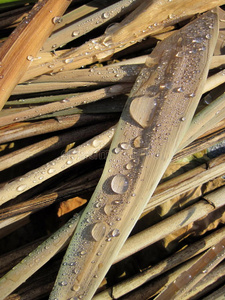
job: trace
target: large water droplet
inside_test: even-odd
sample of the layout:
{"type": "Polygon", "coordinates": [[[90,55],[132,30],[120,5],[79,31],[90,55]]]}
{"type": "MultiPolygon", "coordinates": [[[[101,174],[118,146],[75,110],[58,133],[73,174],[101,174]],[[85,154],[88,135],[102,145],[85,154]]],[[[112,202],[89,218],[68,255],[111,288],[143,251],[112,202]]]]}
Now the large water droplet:
{"type": "Polygon", "coordinates": [[[137,97],[133,99],[130,106],[130,113],[132,118],[140,125],[144,128],[148,127],[151,123],[154,115],[157,108],[157,104],[156,99],[155,97],[137,97]]]}
{"type": "Polygon", "coordinates": [[[105,236],[106,228],[106,224],[99,222],[101,223],[96,223],[92,229],[91,234],[93,238],[95,241],[99,241],[105,236]]]}
{"type": "Polygon", "coordinates": [[[122,194],[126,192],[128,188],[129,183],[127,177],[125,175],[119,174],[114,176],[111,182],[111,187],[114,192],[118,194],[122,194]]]}

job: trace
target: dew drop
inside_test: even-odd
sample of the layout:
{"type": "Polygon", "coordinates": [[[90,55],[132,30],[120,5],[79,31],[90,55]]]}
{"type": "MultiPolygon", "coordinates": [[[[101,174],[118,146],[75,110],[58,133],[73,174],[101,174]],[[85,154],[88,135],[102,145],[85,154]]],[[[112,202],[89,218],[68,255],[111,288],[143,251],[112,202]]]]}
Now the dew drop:
{"type": "Polygon", "coordinates": [[[74,62],[73,61],[73,59],[72,58],[68,58],[67,60],[66,58],[64,62],[67,64],[74,62]]]}
{"type": "Polygon", "coordinates": [[[97,147],[100,145],[100,140],[96,139],[95,138],[92,142],[92,146],[96,148],[97,147]]]}
{"type": "Polygon", "coordinates": [[[117,154],[122,150],[118,147],[117,147],[113,149],[113,151],[116,155],[117,154]]]}
{"type": "Polygon", "coordinates": [[[144,146],[144,142],[141,136],[137,136],[133,141],[133,146],[136,148],[140,148],[144,146]]]}
{"type": "Polygon", "coordinates": [[[49,168],[47,172],[50,174],[54,173],[55,171],[55,169],[51,168],[50,169],[49,168]]]}
{"type": "Polygon", "coordinates": [[[105,236],[106,228],[106,224],[99,222],[101,223],[96,223],[93,227],[91,233],[92,236],[95,241],[99,241],[105,236]]]}
{"type": "Polygon", "coordinates": [[[117,205],[119,204],[122,204],[124,202],[121,200],[116,200],[112,203],[117,205]]]}
{"type": "Polygon", "coordinates": [[[129,170],[133,168],[133,164],[130,162],[125,165],[125,169],[129,170]]]}
{"type": "Polygon", "coordinates": [[[181,87],[177,88],[176,91],[180,93],[184,92],[183,88],[181,87]]]}
{"type": "Polygon", "coordinates": [[[59,285],[62,286],[66,286],[67,284],[67,282],[66,281],[63,281],[59,282],[59,285]]]}
{"type": "Polygon", "coordinates": [[[79,36],[80,32],[76,30],[72,32],[72,37],[76,37],[79,36]]]}
{"type": "Polygon", "coordinates": [[[118,194],[122,194],[126,192],[128,188],[128,180],[126,176],[121,174],[118,174],[114,176],[111,182],[111,187],[114,192],[118,194]]]}
{"type": "Polygon", "coordinates": [[[190,93],[189,96],[190,97],[192,98],[196,96],[195,95],[194,93],[190,93]]]}
{"type": "Polygon", "coordinates": [[[104,19],[108,19],[110,15],[108,12],[104,12],[102,15],[103,20],[104,19]]]}
{"type": "Polygon", "coordinates": [[[32,55],[29,55],[25,58],[29,61],[33,61],[33,59],[34,59],[32,55]]]}
{"type": "Polygon", "coordinates": [[[77,283],[76,283],[72,286],[72,290],[77,292],[78,290],[79,292],[80,287],[81,286],[77,283]]]}
{"type": "Polygon", "coordinates": [[[53,24],[61,23],[62,22],[62,18],[57,16],[53,18],[52,19],[53,24]]]}
{"type": "Polygon", "coordinates": [[[66,163],[67,165],[71,165],[72,163],[71,159],[70,161],[69,159],[66,163]]]}
{"type": "Polygon", "coordinates": [[[203,42],[203,38],[202,37],[198,37],[194,39],[191,41],[194,43],[202,43],[203,42]]]}
{"type": "Polygon", "coordinates": [[[16,190],[19,192],[21,192],[25,190],[27,186],[23,184],[24,185],[19,185],[16,190]]]}
{"type": "Polygon", "coordinates": [[[108,204],[107,203],[104,207],[104,210],[105,214],[109,216],[111,213],[111,206],[108,204]]]}
{"type": "Polygon", "coordinates": [[[121,234],[120,233],[119,229],[115,229],[111,231],[111,236],[113,237],[117,237],[121,234]]]}
{"type": "Polygon", "coordinates": [[[125,143],[120,143],[120,147],[125,150],[129,149],[130,147],[129,143],[127,143],[123,142],[125,143]]]}
{"type": "Polygon", "coordinates": [[[3,79],[4,77],[4,75],[2,74],[0,74],[0,79],[3,79]]]}

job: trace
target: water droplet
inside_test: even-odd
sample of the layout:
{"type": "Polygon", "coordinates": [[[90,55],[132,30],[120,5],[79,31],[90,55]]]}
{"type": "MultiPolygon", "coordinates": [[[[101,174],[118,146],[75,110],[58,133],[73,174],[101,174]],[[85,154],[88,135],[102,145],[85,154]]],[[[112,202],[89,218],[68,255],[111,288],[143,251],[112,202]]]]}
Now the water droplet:
{"type": "Polygon", "coordinates": [[[116,200],[112,203],[117,205],[119,204],[122,204],[124,202],[121,200],[116,200]]]}
{"type": "Polygon", "coordinates": [[[128,143],[123,142],[125,143],[120,143],[120,147],[125,150],[129,149],[130,148],[130,144],[128,143]]]}
{"type": "Polygon", "coordinates": [[[3,79],[4,77],[4,75],[2,74],[0,74],[0,79],[3,79]]]}
{"type": "Polygon", "coordinates": [[[125,169],[129,170],[133,168],[133,165],[130,161],[129,163],[125,165],[125,169]]]}
{"type": "Polygon", "coordinates": [[[62,22],[62,18],[57,16],[53,18],[52,19],[53,24],[61,23],[62,22]]]}
{"type": "Polygon", "coordinates": [[[108,19],[110,15],[108,12],[104,12],[102,15],[103,20],[104,19],[108,19]]]}
{"type": "Polygon", "coordinates": [[[64,62],[67,64],[74,62],[73,61],[73,59],[72,58],[68,58],[67,60],[66,58],[64,62]]]}
{"type": "Polygon", "coordinates": [[[203,38],[201,37],[197,37],[191,41],[194,43],[202,43],[203,42],[203,38]]]}
{"type": "Polygon", "coordinates": [[[184,121],[187,119],[184,117],[183,117],[179,120],[184,121]]]}
{"type": "Polygon", "coordinates": [[[50,175],[51,174],[55,172],[55,169],[51,168],[47,171],[50,175]]]}
{"type": "Polygon", "coordinates": [[[113,149],[113,151],[116,155],[117,154],[122,150],[118,147],[117,147],[113,149]]]}
{"type": "Polygon", "coordinates": [[[63,281],[59,282],[59,285],[62,286],[66,286],[67,284],[67,282],[66,281],[63,281]]]}
{"type": "Polygon", "coordinates": [[[80,32],[76,30],[72,32],[72,37],[76,37],[80,35],[80,32]]]}
{"type": "Polygon", "coordinates": [[[105,214],[109,216],[111,213],[111,209],[112,211],[111,206],[112,205],[107,204],[104,206],[104,210],[105,214]]]}
{"type": "Polygon", "coordinates": [[[97,147],[100,145],[100,140],[96,139],[95,138],[92,142],[92,146],[96,148],[97,147]]]}
{"type": "Polygon", "coordinates": [[[128,188],[128,180],[126,176],[121,174],[119,174],[114,176],[111,182],[111,187],[114,192],[118,194],[122,194],[126,192],[128,188]]]}
{"type": "Polygon", "coordinates": [[[183,88],[181,87],[177,88],[176,91],[180,93],[184,92],[183,88]]]}
{"type": "Polygon", "coordinates": [[[77,292],[78,290],[79,292],[80,287],[79,283],[75,283],[72,287],[72,290],[77,292]]]}
{"type": "Polygon", "coordinates": [[[99,222],[101,223],[96,223],[92,229],[91,234],[93,238],[95,241],[99,241],[105,236],[106,228],[106,224],[99,222]]]}
{"type": "Polygon", "coordinates": [[[25,190],[27,186],[24,184],[19,186],[18,186],[16,190],[19,192],[21,192],[25,190]]]}
{"type": "Polygon", "coordinates": [[[205,38],[206,36],[206,39],[210,39],[211,38],[211,34],[206,34],[205,38]]]}
{"type": "Polygon", "coordinates": [[[80,252],[81,257],[82,256],[86,254],[86,250],[85,252],[84,250],[80,252]]]}
{"type": "Polygon", "coordinates": [[[29,55],[26,57],[28,61],[33,61],[33,59],[34,59],[32,55],[29,55]]]}
{"type": "Polygon", "coordinates": [[[180,52],[177,52],[175,56],[178,57],[183,57],[183,52],[179,51],[180,52]]]}
{"type": "Polygon", "coordinates": [[[195,97],[195,93],[190,93],[189,96],[190,97],[192,98],[195,97]]]}
{"type": "Polygon", "coordinates": [[[133,146],[136,148],[140,148],[144,146],[144,142],[141,136],[137,136],[133,141],[133,146]]]}
{"type": "Polygon", "coordinates": [[[111,236],[113,237],[117,237],[121,234],[120,233],[119,229],[115,229],[111,231],[111,236]]]}
{"type": "Polygon", "coordinates": [[[69,160],[65,163],[68,165],[72,164],[72,162],[73,161],[69,160]]]}

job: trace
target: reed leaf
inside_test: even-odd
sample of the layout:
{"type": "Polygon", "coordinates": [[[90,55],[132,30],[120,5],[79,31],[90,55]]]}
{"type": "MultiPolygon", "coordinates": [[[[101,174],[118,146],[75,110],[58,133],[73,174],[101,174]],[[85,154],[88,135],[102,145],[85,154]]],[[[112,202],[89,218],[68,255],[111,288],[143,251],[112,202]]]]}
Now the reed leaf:
{"type": "Polygon", "coordinates": [[[158,44],[147,60],[145,65],[137,79],[123,112],[110,148],[104,171],[95,191],[79,222],[73,238],[68,248],[62,264],[53,290],[49,299],[67,299],[73,297],[82,297],[87,300],[92,297],[100,283],[119,251],[150,198],[190,124],[192,118],[203,90],[218,33],[218,20],[215,13],[208,12],[158,44]],[[72,261],[76,261],[76,272],[71,272],[67,265],[72,261]],[[59,283],[66,282],[64,286],[59,283]]]}

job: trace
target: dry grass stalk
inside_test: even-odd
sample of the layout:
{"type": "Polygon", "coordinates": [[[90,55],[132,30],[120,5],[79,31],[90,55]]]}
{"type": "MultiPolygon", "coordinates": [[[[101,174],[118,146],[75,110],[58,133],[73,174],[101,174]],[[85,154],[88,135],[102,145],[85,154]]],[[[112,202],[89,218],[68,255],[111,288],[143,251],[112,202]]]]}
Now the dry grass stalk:
{"type": "Polygon", "coordinates": [[[146,206],[144,210],[145,213],[149,211],[155,207],[162,204],[171,199],[190,190],[202,185],[210,180],[223,175],[224,173],[225,161],[224,163],[225,155],[220,156],[211,160],[204,164],[191,170],[184,173],[161,184],[157,187],[155,192],[146,206]]]}
{"type": "Polygon", "coordinates": [[[90,140],[83,144],[69,151],[65,154],[38,168],[29,172],[23,176],[12,181],[7,183],[1,187],[0,204],[1,205],[35,186],[40,184],[50,178],[72,166],[97,152],[104,147],[110,142],[114,132],[115,128],[113,127],[108,130],[90,140]]]}
{"type": "Polygon", "coordinates": [[[51,36],[43,45],[43,51],[51,51],[58,48],[63,46],[63,45],[68,43],[73,40],[78,38],[96,28],[97,28],[105,23],[111,21],[111,23],[114,19],[126,14],[133,10],[136,6],[142,2],[139,0],[122,0],[110,5],[105,8],[94,13],[92,15],[72,23],[71,25],[68,25],[54,33],[51,36]]]}
{"type": "Polygon", "coordinates": [[[73,50],[69,50],[67,53],[44,64],[29,69],[23,77],[23,82],[45,73],[55,73],[64,70],[69,70],[81,67],[99,61],[106,60],[114,54],[138,42],[148,36],[158,33],[164,28],[172,25],[182,20],[189,18],[195,14],[200,13],[220,5],[224,4],[224,0],[214,0],[213,2],[210,0],[204,1],[204,3],[200,0],[195,1],[193,6],[193,0],[185,1],[185,5],[178,0],[172,1],[162,0],[164,1],[148,1],[141,4],[129,15],[121,22],[112,27],[102,36],[92,40],[73,50]]]}
{"type": "Polygon", "coordinates": [[[41,106],[36,107],[14,114],[8,116],[4,116],[0,118],[0,126],[3,126],[17,122],[22,121],[42,115],[67,109],[78,105],[85,104],[99,100],[129,92],[131,85],[129,84],[120,84],[100,89],[95,91],[84,93],[80,95],[71,97],[67,99],[64,99],[59,102],[46,104],[41,106]]]}
{"type": "Polygon", "coordinates": [[[24,259],[3,277],[0,280],[0,296],[2,300],[7,296],[13,291],[34,273],[42,266],[63,247],[67,244],[69,239],[74,231],[77,225],[79,218],[78,214],[71,219],[61,228],[57,232],[51,236],[45,241],[36,249],[32,252],[24,259]]]}
{"type": "Polygon", "coordinates": [[[104,125],[100,123],[94,126],[84,127],[80,129],[64,133],[60,135],[49,138],[28,146],[12,152],[4,156],[0,157],[0,171],[4,170],[25,160],[32,157],[36,156],[40,154],[48,153],[50,151],[56,150],[67,145],[71,143],[76,143],[83,140],[88,139],[96,135],[101,133],[104,129],[108,128],[114,125],[112,122],[105,122],[104,125]]]}
{"type": "Polygon", "coordinates": [[[170,256],[156,265],[136,275],[132,278],[123,281],[117,284],[111,288],[96,295],[93,299],[96,300],[110,300],[114,298],[116,299],[121,297],[144,284],[149,281],[179,265],[193,257],[201,253],[211,247],[223,238],[225,231],[224,227],[215,232],[200,240],[194,243],[174,254],[170,256]]]}
{"type": "Polygon", "coordinates": [[[115,116],[111,114],[105,114],[107,115],[101,114],[75,114],[77,115],[58,116],[60,117],[48,119],[43,121],[29,122],[25,122],[15,123],[12,125],[0,128],[0,144],[2,144],[13,141],[47,133],[59,131],[70,128],[76,127],[78,128],[82,126],[92,125],[100,122],[107,122],[115,119],[115,116]]]}
{"type": "Polygon", "coordinates": [[[63,0],[65,1],[57,0],[43,0],[38,3],[30,12],[29,14],[15,30],[0,49],[1,72],[0,77],[0,109],[2,108],[16,85],[29,67],[30,63],[37,54],[46,39],[50,34],[54,27],[54,25],[69,5],[71,1],[63,0]],[[34,40],[33,35],[35,31],[36,37],[34,40]],[[38,25],[42,22],[42,26],[38,25]]]}

